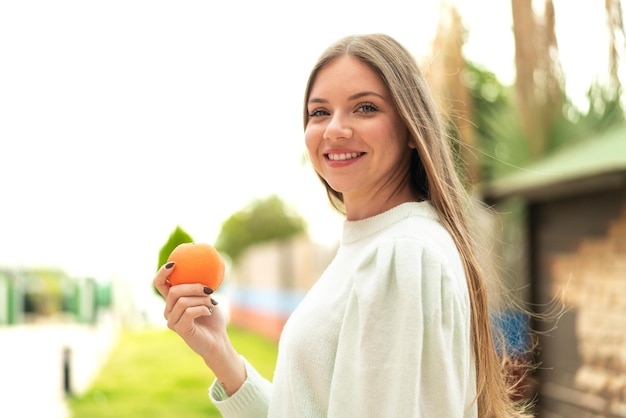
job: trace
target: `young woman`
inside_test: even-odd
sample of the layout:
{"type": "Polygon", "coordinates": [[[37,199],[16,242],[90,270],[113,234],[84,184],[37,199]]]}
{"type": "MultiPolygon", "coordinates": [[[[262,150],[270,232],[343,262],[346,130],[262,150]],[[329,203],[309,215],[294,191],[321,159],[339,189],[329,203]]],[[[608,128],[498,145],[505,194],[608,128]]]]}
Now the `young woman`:
{"type": "Polygon", "coordinates": [[[503,417],[526,416],[510,401],[506,377],[492,337],[485,283],[469,231],[471,227],[466,212],[471,204],[456,174],[448,138],[425,81],[413,57],[394,38],[381,34],[345,37],[327,49],[312,70],[305,92],[304,127],[308,155],[334,206],[346,215],[339,249],[333,261],[288,320],[281,337],[277,364],[272,384],[260,376],[250,364],[235,351],[227,335],[225,319],[218,306],[211,305],[210,290],[198,285],[168,286],[167,277],[174,265],[164,265],[153,282],[166,299],[165,315],[169,327],[180,335],[204,360],[217,378],[210,389],[210,397],[225,417],[503,417]]]}

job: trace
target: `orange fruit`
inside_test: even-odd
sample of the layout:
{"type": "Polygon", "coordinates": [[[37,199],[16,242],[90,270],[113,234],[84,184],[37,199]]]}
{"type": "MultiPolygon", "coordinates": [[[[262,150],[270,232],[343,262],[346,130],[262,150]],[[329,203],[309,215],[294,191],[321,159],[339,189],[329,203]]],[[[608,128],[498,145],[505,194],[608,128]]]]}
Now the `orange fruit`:
{"type": "Polygon", "coordinates": [[[171,253],[168,258],[168,262],[175,261],[173,269],[168,278],[171,285],[200,283],[214,290],[218,289],[222,282],[224,277],[225,267],[223,260],[218,252],[213,246],[203,243],[184,243],[177,246],[171,253]]]}

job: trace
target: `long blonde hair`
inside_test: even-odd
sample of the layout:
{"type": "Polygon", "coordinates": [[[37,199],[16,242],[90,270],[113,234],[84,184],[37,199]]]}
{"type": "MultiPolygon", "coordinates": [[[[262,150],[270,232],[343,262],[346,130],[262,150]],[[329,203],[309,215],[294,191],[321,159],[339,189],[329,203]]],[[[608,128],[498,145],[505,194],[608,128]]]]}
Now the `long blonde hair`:
{"type": "MultiPolygon", "coordinates": [[[[483,417],[529,417],[522,407],[514,404],[510,397],[511,390],[503,360],[494,343],[490,318],[486,280],[477,259],[475,243],[470,230],[468,212],[471,207],[470,198],[456,171],[451,146],[442,117],[438,111],[429,88],[413,56],[393,38],[384,34],[349,36],[341,39],[329,47],[320,57],[311,72],[305,89],[304,108],[304,121],[305,129],[308,122],[307,104],[312,86],[320,70],[331,61],[342,55],[350,55],[369,65],[381,78],[390,91],[395,107],[406,125],[416,149],[406,148],[412,154],[411,167],[411,184],[419,194],[429,201],[438,213],[440,220],[452,236],[463,259],[470,294],[473,349],[476,361],[478,416],[483,417]]],[[[333,189],[320,177],[326,188],[330,201],[339,211],[343,211],[343,196],[333,189]]]]}

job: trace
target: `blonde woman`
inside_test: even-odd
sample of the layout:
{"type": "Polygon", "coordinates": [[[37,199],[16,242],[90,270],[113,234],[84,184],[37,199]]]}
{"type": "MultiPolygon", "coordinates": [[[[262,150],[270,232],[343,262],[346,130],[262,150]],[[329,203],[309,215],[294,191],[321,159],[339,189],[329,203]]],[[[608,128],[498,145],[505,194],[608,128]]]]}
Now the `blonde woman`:
{"type": "Polygon", "coordinates": [[[511,402],[505,376],[491,333],[486,288],[469,231],[468,200],[454,167],[450,144],[430,93],[416,62],[403,46],[385,34],[345,37],[329,47],[312,70],[305,92],[304,134],[309,157],[334,206],[345,215],[341,243],[335,258],[290,317],[280,339],[277,366],[271,383],[260,376],[249,362],[237,353],[228,339],[224,314],[211,303],[210,290],[198,285],[181,285],[170,288],[165,281],[173,264],[163,266],[153,282],[166,299],[165,315],[169,327],[180,335],[214,372],[216,379],[210,389],[210,397],[225,417],[378,417],[521,417],[526,415],[511,402]]]}

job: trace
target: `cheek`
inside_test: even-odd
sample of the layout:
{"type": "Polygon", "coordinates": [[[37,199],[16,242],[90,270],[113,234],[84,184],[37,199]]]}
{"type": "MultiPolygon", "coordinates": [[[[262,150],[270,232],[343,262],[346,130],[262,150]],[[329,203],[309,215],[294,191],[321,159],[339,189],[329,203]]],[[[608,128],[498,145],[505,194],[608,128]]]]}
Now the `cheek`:
{"type": "Polygon", "coordinates": [[[309,160],[315,172],[319,174],[321,173],[323,162],[323,156],[320,154],[323,140],[319,129],[313,128],[307,128],[304,133],[305,147],[306,145],[309,160]]]}
{"type": "Polygon", "coordinates": [[[320,145],[321,137],[318,132],[320,130],[318,129],[307,127],[305,130],[304,135],[305,145],[312,159],[316,158],[317,151],[320,145]]]}

